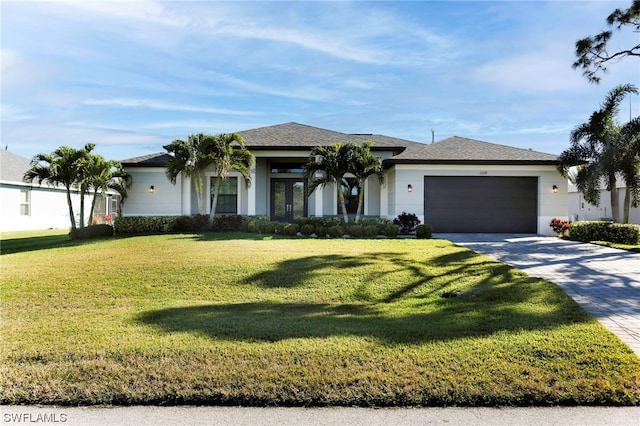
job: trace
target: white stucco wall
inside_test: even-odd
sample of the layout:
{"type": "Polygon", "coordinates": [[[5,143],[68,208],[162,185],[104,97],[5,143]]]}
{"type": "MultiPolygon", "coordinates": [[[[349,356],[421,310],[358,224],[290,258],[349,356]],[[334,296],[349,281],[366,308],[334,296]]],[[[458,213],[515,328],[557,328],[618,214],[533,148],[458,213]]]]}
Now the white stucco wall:
{"type": "Polygon", "coordinates": [[[131,168],[126,170],[132,177],[132,186],[128,191],[128,197],[123,207],[123,216],[179,215],[182,214],[182,177],[179,175],[174,186],[166,177],[164,168],[131,168]],[[155,191],[150,194],[149,189],[153,184],[155,191]]]}
{"type": "Polygon", "coordinates": [[[553,165],[545,166],[464,165],[404,165],[400,164],[395,166],[389,174],[388,184],[391,185],[390,191],[395,197],[390,196],[388,218],[393,219],[403,212],[415,214],[424,222],[424,176],[497,176],[538,177],[538,218],[537,233],[543,235],[554,235],[548,223],[554,218],[567,219],[567,180],[561,176],[553,165]],[[558,192],[554,193],[552,188],[555,184],[558,188],[558,192]],[[407,191],[408,185],[412,186],[412,192],[407,191]],[[393,202],[390,198],[396,198],[393,202]]]}
{"type": "MultiPolygon", "coordinates": [[[[568,215],[573,220],[596,220],[605,218],[612,219],[610,191],[602,190],[600,194],[600,202],[599,206],[592,205],[584,201],[583,197],[573,185],[569,184],[568,205],[568,215]]],[[[629,223],[640,224],[640,207],[631,207],[629,213],[629,223]]],[[[622,222],[625,189],[622,187],[617,188],[619,199],[619,209],[620,219],[622,222]]]]}
{"type": "MultiPolygon", "coordinates": [[[[3,184],[0,188],[0,231],[4,232],[25,230],[70,229],[71,224],[65,190],[49,188],[45,183],[42,187],[26,185],[3,184]],[[21,215],[21,190],[28,190],[30,198],[30,210],[28,215],[21,215]]],[[[79,226],[79,214],[80,198],[77,193],[72,193],[72,202],[77,223],[79,226]]],[[[87,223],[90,209],[91,196],[85,196],[85,219],[87,223]]]]}

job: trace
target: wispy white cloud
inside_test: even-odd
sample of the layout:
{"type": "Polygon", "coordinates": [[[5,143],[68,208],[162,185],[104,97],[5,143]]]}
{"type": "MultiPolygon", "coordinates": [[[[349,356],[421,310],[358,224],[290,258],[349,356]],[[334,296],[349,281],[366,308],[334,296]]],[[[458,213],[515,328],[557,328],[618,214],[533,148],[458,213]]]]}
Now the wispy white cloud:
{"type": "Polygon", "coordinates": [[[575,39],[603,30],[605,17],[615,7],[627,7],[629,2],[512,2],[327,2],[107,1],[4,2],[2,17],[2,139],[10,143],[55,144],[91,141],[131,152],[196,132],[234,131],[292,121],[348,132],[373,132],[430,141],[432,127],[440,139],[454,134],[503,143],[515,142],[532,148],[565,144],[567,129],[587,119],[614,83],[638,80],[638,70],[624,62],[613,67],[600,87],[589,86],[571,66],[575,39]]]}
{"type": "Polygon", "coordinates": [[[213,114],[234,115],[249,116],[259,114],[248,110],[238,110],[222,108],[215,108],[192,105],[188,105],[169,103],[143,99],[119,98],[111,99],[89,99],[83,102],[85,105],[111,106],[116,107],[139,108],[147,108],[160,110],[204,113],[213,114]]]}
{"type": "Polygon", "coordinates": [[[531,52],[498,59],[483,65],[472,72],[473,78],[480,83],[488,83],[495,87],[505,90],[527,93],[553,92],[577,89],[585,89],[589,84],[578,78],[567,62],[560,59],[568,57],[564,55],[552,56],[548,51],[544,52],[531,52]]]}
{"type": "Polygon", "coordinates": [[[16,121],[27,120],[35,118],[33,115],[27,113],[20,108],[7,104],[0,104],[0,115],[3,121],[16,121]]]}

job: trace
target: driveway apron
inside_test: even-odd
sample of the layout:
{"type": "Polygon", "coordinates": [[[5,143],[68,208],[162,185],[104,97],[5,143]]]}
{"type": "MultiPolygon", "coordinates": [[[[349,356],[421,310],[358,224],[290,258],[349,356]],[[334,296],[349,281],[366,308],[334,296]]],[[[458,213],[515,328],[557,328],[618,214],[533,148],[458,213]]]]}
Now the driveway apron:
{"type": "Polygon", "coordinates": [[[565,240],[553,237],[517,234],[434,234],[434,238],[445,239],[520,269],[531,276],[543,278],[558,285],[581,306],[630,347],[640,357],[640,254],[591,244],[565,240]]]}

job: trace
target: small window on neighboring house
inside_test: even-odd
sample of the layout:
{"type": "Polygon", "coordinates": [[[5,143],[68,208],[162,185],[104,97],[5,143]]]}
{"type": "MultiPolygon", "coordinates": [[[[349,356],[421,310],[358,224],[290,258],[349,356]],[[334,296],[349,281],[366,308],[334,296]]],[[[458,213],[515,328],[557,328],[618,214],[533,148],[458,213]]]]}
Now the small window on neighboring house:
{"type": "Polygon", "coordinates": [[[21,190],[20,193],[20,215],[27,216],[31,215],[30,214],[30,190],[21,190]]]}
{"type": "MultiPolygon", "coordinates": [[[[216,214],[237,214],[238,182],[238,177],[230,177],[226,179],[223,179],[220,183],[220,189],[219,191],[216,209],[216,214]]],[[[211,187],[210,208],[213,204],[213,201],[216,178],[212,176],[211,181],[211,187]]]]}

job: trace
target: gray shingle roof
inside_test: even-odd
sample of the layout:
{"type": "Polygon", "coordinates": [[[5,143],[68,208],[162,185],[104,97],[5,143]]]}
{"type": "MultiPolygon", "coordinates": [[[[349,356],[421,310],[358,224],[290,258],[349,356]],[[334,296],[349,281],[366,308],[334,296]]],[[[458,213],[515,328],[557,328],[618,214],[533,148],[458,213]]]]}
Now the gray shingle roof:
{"type": "Polygon", "coordinates": [[[164,167],[168,161],[171,157],[169,154],[161,152],[155,153],[123,160],[119,162],[124,166],[149,167],[164,167]]]}
{"type": "Polygon", "coordinates": [[[430,144],[413,144],[400,154],[386,161],[391,164],[398,163],[429,164],[446,163],[451,164],[456,163],[479,164],[556,164],[558,159],[556,155],[534,151],[529,149],[524,149],[455,136],[430,144]]]}
{"type": "Polygon", "coordinates": [[[24,174],[30,167],[31,160],[5,150],[0,150],[0,180],[7,182],[18,182],[23,183],[23,178],[24,174]]]}
{"type": "Polygon", "coordinates": [[[366,134],[348,134],[291,122],[289,123],[253,129],[238,132],[244,139],[246,148],[250,150],[271,149],[288,149],[301,147],[310,148],[317,146],[326,146],[340,142],[357,142],[371,140],[375,143],[371,149],[391,149],[400,151],[412,142],[380,135],[366,134]]]}
{"type": "MultiPolygon", "coordinates": [[[[397,155],[385,160],[385,164],[457,164],[557,164],[557,155],[475,140],[456,136],[431,144],[426,144],[382,135],[368,134],[348,134],[292,122],[237,132],[244,138],[246,148],[252,151],[302,148],[307,149],[317,146],[325,146],[340,142],[363,142],[369,140],[373,141],[372,150],[392,150],[397,155]]],[[[156,153],[120,161],[125,166],[163,167],[171,156],[165,153],[156,153]]]]}

